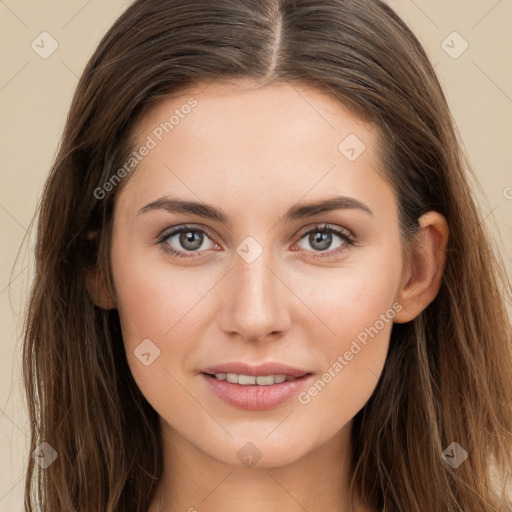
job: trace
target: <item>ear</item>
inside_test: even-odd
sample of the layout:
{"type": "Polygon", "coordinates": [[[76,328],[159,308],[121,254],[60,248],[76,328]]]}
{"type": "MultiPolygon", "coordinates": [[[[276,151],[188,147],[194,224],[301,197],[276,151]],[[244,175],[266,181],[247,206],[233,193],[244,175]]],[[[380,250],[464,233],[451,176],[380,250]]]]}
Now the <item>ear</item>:
{"type": "Polygon", "coordinates": [[[417,317],[435,298],[440,288],[446,259],[446,250],[449,234],[448,224],[444,216],[437,212],[431,210],[420,218],[420,231],[418,237],[414,240],[410,258],[406,264],[402,276],[401,286],[396,300],[401,304],[402,308],[395,316],[394,321],[398,323],[405,323],[417,317]]]}
{"type": "Polygon", "coordinates": [[[86,274],[86,288],[91,299],[98,307],[108,310],[111,309],[116,309],[115,298],[110,294],[102,273],[94,268],[90,268],[86,274]]]}

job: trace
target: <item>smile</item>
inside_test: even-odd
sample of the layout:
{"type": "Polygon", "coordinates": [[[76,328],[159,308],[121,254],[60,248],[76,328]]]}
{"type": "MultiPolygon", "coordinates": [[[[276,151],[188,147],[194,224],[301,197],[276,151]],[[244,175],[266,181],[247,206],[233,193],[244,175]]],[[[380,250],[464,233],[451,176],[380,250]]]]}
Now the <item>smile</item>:
{"type": "Polygon", "coordinates": [[[295,396],[308,385],[313,376],[312,374],[307,374],[300,377],[288,377],[281,374],[260,376],[251,376],[242,374],[224,373],[219,373],[211,375],[207,373],[200,373],[201,377],[205,380],[209,391],[224,402],[230,405],[241,409],[257,411],[271,409],[287,402],[295,396]]]}

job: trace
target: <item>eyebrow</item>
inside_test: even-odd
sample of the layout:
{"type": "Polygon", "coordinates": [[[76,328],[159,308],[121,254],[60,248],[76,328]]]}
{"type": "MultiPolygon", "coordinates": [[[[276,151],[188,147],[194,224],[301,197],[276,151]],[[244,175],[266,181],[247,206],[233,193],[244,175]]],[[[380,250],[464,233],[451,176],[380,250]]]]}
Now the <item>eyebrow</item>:
{"type": "MultiPolygon", "coordinates": [[[[227,214],[221,209],[205,203],[176,199],[167,197],[163,197],[147,204],[138,211],[137,215],[156,210],[164,210],[173,213],[180,213],[191,214],[210,219],[230,226],[231,220],[227,214]]],[[[355,198],[343,196],[338,196],[323,200],[292,206],[285,214],[281,220],[287,222],[304,218],[336,210],[353,209],[361,211],[373,216],[372,210],[366,205],[355,198]]]]}

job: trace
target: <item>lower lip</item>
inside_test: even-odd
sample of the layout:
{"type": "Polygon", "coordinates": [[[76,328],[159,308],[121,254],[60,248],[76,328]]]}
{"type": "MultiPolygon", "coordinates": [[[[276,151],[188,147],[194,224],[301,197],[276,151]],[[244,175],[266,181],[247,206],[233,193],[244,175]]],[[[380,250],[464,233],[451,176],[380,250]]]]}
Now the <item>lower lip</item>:
{"type": "Polygon", "coordinates": [[[309,374],[291,381],[266,386],[254,385],[243,385],[231,383],[225,380],[219,380],[209,374],[201,373],[203,377],[212,391],[222,400],[231,405],[242,409],[251,410],[266,410],[277,406],[286,402],[299,393],[303,389],[314,375],[309,374]]]}

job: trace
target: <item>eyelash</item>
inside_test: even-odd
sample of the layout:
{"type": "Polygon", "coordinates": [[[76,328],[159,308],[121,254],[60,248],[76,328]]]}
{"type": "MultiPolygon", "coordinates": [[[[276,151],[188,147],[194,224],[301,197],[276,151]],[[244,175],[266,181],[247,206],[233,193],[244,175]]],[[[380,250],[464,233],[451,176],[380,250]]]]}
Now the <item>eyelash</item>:
{"type": "MultiPolygon", "coordinates": [[[[299,241],[303,239],[306,235],[319,232],[328,233],[333,233],[337,235],[343,240],[344,244],[335,250],[329,252],[325,251],[316,251],[316,255],[313,258],[333,259],[343,252],[347,250],[352,246],[356,245],[356,240],[349,232],[327,224],[318,224],[314,227],[301,233],[299,237],[299,241]]],[[[169,245],[165,245],[165,242],[174,235],[189,231],[202,233],[211,239],[213,239],[208,229],[184,225],[168,232],[164,232],[158,239],[157,243],[162,246],[162,250],[178,258],[194,259],[204,251],[189,251],[189,254],[177,251],[169,245]]]]}

